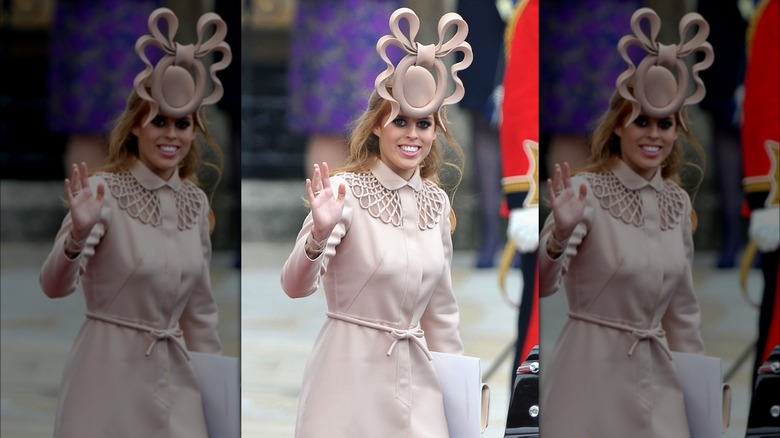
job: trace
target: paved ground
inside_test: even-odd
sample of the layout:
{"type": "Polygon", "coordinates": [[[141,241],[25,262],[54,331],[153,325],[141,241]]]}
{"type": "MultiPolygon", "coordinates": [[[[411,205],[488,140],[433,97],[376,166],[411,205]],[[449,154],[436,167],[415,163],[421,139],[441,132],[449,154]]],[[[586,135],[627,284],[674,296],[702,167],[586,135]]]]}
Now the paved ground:
{"type": "MultiPolygon", "coordinates": [[[[242,435],[246,437],[279,438],[292,436],[300,381],[306,359],[324,317],[325,304],[321,293],[299,301],[286,298],[279,285],[279,270],[290,248],[290,244],[244,243],[241,272],[233,267],[232,254],[215,253],[213,280],[222,313],[221,333],[229,355],[242,355],[242,435]],[[239,283],[241,290],[239,318],[239,283]]],[[[60,300],[50,300],[40,291],[37,281],[38,269],[49,248],[47,244],[25,244],[2,242],[0,326],[2,331],[2,394],[0,409],[3,437],[50,437],[60,376],[70,346],[83,317],[83,298],[77,295],[60,300]]],[[[485,371],[491,369],[514,335],[515,313],[499,296],[496,285],[496,270],[472,270],[473,254],[467,251],[456,252],[453,273],[455,286],[463,314],[462,332],[467,354],[480,357],[485,371]]],[[[712,270],[713,254],[697,254],[695,279],[703,310],[704,336],[709,354],[724,357],[724,372],[730,370],[739,355],[754,338],[756,313],[738,293],[736,270],[712,270]]],[[[510,359],[499,364],[488,382],[492,389],[490,425],[483,438],[502,437],[509,392],[510,359]]],[[[743,438],[748,404],[750,357],[731,378],[734,395],[731,427],[725,437],[743,438]]],[[[542,300],[542,334],[543,350],[551,346],[564,319],[566,306],[563,294],[542,300]]],[[[761,281],[757,271],[752,271],[749,282],[756,293],[761,281]]],[[[519,289],[517,276],[509,277],[509,290],[519,289]]]]}

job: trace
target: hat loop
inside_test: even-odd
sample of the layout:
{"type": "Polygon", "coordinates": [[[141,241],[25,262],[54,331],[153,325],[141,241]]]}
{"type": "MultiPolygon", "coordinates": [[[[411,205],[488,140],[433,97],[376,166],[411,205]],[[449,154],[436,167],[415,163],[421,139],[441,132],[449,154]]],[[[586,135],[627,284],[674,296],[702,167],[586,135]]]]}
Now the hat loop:
{"type": "MultiPolygon", "coordinates": [[[[654,10],[644,7],[634,12],[631,19],[631,27],[633,34],[622,37],[618,44],[618,51],[628,65],[627,69],[618,76],[616,83],[618,91],[622,97],[631,103],[632,111],[626,122],[626,127],[642,112],[652,117],[668,117],[679,111],[682,107],[700,102],[707,92],[698,72],[711,66],[714,58],[712,47],[706,40],[709,33],[709,25],[699,13],[688,13],[681,19],[679,27],[680,44],[664,45],[656,41],[661,25],[660,18],[654,10]],[[629,46],[638,46],[647,53],[637,69],[627,53],[629,46]],[[692,66],[689,73],[684,58],[696,52],[702,52],[705,58],[692,66]],[[691,75],[696,86],[694,93],[687,97],[691,75]],[[643,19],[649,23],[649,35],[644,32],[641,26],[643,19]],[[697,27],[694,34],[686,43],[686,36],[693,27],[697,27]],[[629,83],[633,83],[633,90],[629,90],[629,83]]],[[[681,118],[681,126],[687,130],[685,123],[681,118]]]]}
{"type": "Polygon", "coordinates": [[[197,124],[203,129],[203,123],[197,111],[202,106],[218,102],[223,95],[223,87],[215,73],[226,68],[232,60],[232,54],[229,46],[224,40],[227,33],[227,25],[216,13],[207,13],[200,17],[197,24],[197,43],[185,45],[173,41],[179,25],[178,19],[171,9],[165,8],[157,8],[151,13],[148,20],[149,34],[141,36],[136,42],[135,48],[136,52],[145,65],[144,70],[136,75],[134,82],[134,88],[139,97],[149,103],[150,111],[143,123],[144,126],[160,113],[170,117],[180,118],[194,113],[197,124]],[[222,58],[210,66],[209,75],[213,84],[212,93],[206,97],[206,73],[203,58],[214,51],[222,54],[222,58]],[[145,52],[147,46],[155,46],[163,52],[163,56],[153,68],[145,52]],[[208,27],[214,27],[214,34],[204,42],[204,33],[208,27]],[[165,37],[160,29],[161,20],[167,23],[168,33],[165,37]],[[146,90],[148,86],[151,90],[151,94],[146,90]]]}
{"type": "MultiPolygon", "coordinates": [[[[440,18],[438,26],[439,42],[435,45],[424,45],[414,41],[419,30],[420,22],[416,14],[410,9],[406,7],[395,10],[389,19],[390,35],[385,35],[378,40],[376,47],[377,52],[386,65],[386,69],[375,78],[375,86],[378,94],[390,103],[391,111],[383,126],[387,126],[401,112],[411,117],[422,118],[440,112],[443,106],[459,102],[465,93],[462,82],[457,76],[457,72],[467,68],[471,63],[473,58],[471,47],[465,40],[468,30],[468,26],[461,16],[455,13],[448,13],[440,18]],[[396,66],[390,61],[386,51],[389,46],[397,46],[407,53],[396,66]],[[464,56],[463,60],[452,65],[448,74],[442,57],[454,52],[462,52],[464,56]],[[450,96],[446,97],[449,75],[452,79],[456,89],[450,96]],[[408,37],[400,29],[400,20],[407,20],[409,27],[408,37]],[[449,39],[444,38],[446,33],[453,25],[456,29],[455,35],[449,39]],[[410,105],[407,90],[414,93],[414,101],[422,105],[410,105]],[[435,80],[433,75],[428,69],[436,70],[435,80]],[[387,88],[392,82],[392,94],[387,88]]],[[[441,128],[446,130],[445,126],[440,123],[441,128]]]]}

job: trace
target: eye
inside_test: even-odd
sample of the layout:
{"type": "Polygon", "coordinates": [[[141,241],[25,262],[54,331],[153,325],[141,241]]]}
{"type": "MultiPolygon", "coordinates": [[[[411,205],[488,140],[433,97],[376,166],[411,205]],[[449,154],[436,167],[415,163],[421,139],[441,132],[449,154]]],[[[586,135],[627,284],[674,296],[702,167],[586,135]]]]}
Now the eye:
{"type": "Polygon", "coordinates": [[[176,121],[176,127],[183,130],[189,128],[192,124],[190,120],[188,119],[181,119],[176,121]]]}
{"type": "Polygon", "coordinates": [[[417,122],[417,127],[421,129],[427,129],[432,126],[432,125],[431,121],[427,120],[421,120],[417,122]]]}
{"type": "Polygon", "coordinates": [[[672,128],[674,125],[673,121],[670,119],[663,119],[658,122],[658,124],[659,128],[664,129],[664,130],[672,128]]]}
{"type": "Polygon", "coordinates": [[[395,119],[394,119],[392,123],[397,126],[399,127],[403,127],[406,126],[407,122],[404,118],[399,117],[395,119]]]}
{"type": "Polygon", "coordinates": [[[641,127],[645,127],[648,125],[648,121],[647,117],[643,116],[638,116],[634,121],[633,123],[638,126],[641,127]]]}
{"type": "Polygon", "coordinates": [[[166,122],[164,118],[160,116],[155,116],[157,117],[153,118],[151,122],[154,126],[159,127],[164,127],[166,123],[166,122]]]}

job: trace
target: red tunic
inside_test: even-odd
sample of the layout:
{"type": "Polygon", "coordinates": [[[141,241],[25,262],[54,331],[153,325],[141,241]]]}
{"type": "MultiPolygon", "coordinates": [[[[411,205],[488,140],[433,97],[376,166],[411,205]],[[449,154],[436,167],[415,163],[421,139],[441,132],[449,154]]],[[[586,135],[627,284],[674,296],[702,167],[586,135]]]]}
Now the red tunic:
{"type": "MultiPolygon", "coordinates": [[[[780,69],[780,0],[764,0],[759,4],[748,31],[747,63],[744,90],[742,137],[744,188],[750,211],[763,208],[780,206],[780,154],[777,147],[780,142],[780,69]]],[[[765,271],[764,297],[762,304],[757,363],[766,359],[774,346],[780,344],[780,289],[775,276],[767,275],[766,269],[775,269],[775,266],[766,266],[765,271]]],[[[770,253],[762,257],[771,257],[770,253]]],[[[776,249],[773,256],[777,257],[776,249]]]]}
{"type": "MultiPolygon", "coordinates": [[[[538,144],[539,137],[538,94],[538,0],[524,0],[519,3],[507,28],[507,66],[505,72],[500,138],[502,154],[502,183],[506,197],[506,203],[503,210],[506,215],[510,210],[538,204],[538,153],[535,157],[523,144],[528,140],[538,144]]],[[[522,342],[521,362],[539,341],[538,324],[538,275],[533,280],[526,278],[525,283],[536,284],[532,294],[525,294],[521,305],[520,326],[527,327],[526,333],[517,333],[525,338],[522,342]],[[523,312],[522,306],[531,311],[523,312]]]]}

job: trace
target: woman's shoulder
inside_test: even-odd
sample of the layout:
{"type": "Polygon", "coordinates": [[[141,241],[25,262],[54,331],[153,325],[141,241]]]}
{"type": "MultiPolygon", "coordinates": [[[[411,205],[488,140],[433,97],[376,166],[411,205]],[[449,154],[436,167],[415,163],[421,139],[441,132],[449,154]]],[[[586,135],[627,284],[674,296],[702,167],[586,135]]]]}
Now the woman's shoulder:
{"type": "Polygon", "coordinates": [[[668,179],[664,181],[664,190],[660,193],[659,200],[659,208],[661,211],[661,225],[663,229],[675,228],[681,222],[684,217],[690,216],[692,208],[692,204],[689,193],[676,182],[668,179]]]}
{"type": "Polygon", "coordinates": [[[431,197],[440,201],[445,202],[449,200],[447,192],[440,186],[432,181],[428,180],[423,180],[423,186],[421,192],[427,197],[431,197]]]}
{"type": "Polygon", "coordinates": [[[679,183],[675,181],[667,178],[664,182],[664,191],[670,196],[678,198],[684,198],[690,202],[690,197],[687,191],[681,187],[679,183]]]}
{"type": "Polygon", "coordinates": [[[89,177],[90,183],[94,191],[98,185],[103,185],[107,199],[118,198],[126,195],[130,193],[136,192],[135,187],[139,185],[135,179],[129,171],[98,171],[89,177]]]}
{"type": "MultiPolygon", "coordinates": [[[[594,194],[594,188],[613,185],[611,183],[610,176],[614,176],[609,173],[601,172],[592,172],[588,171],[575,174],[571,178],[572,187],[575,193],[579,193],[579,187],[583,185],[587,188],[586,197],[591,198],[594,194]]],[[[600,193],[600,190],[596,191],[600,193]]]]}
{"type": "Polygon", "coordinates": [[[386,189],[370,171],[347,171],[340,172],[330,177],[331,186],[335,195],[339,185],[344,184],[346,188],[346,196],[348,200],[350,197],[360,198],[368,196],[373,197],[381,196],[386,189]]]}
{"type": "Polygon", "coordinates": [[[201,199],[208,202],[208,198],[204,190],[194,182],[188,179],[182,180],[181,194],[188,198],[201,199]]]}

